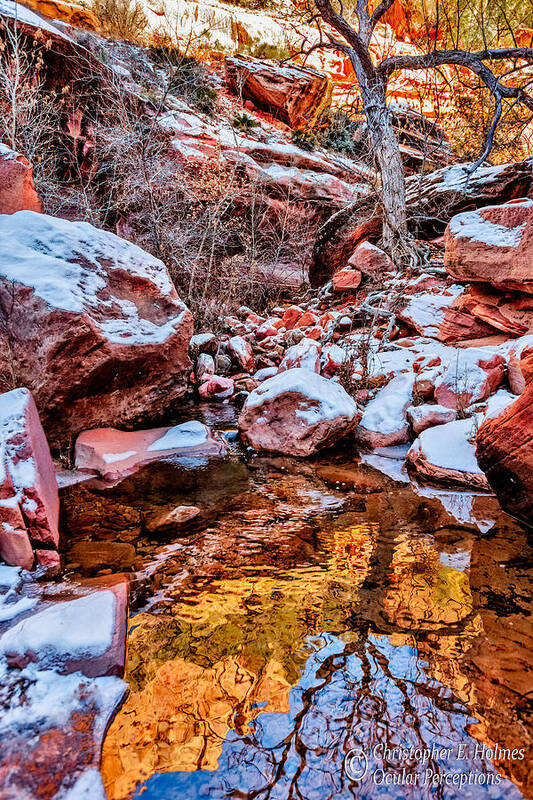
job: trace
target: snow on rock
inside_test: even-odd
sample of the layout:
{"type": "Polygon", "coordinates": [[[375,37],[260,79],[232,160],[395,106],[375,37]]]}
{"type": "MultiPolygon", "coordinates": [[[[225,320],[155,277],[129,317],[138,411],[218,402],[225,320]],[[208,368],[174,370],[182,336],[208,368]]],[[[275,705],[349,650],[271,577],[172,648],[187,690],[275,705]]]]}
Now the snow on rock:
{"type": "Polygon", "coordinates": [[[166,410],[185,390],[189,368],[188,349],[192,325],[191,315],[180,300],[163,263],[129,242],[82,222],[73,222],[27,211],[0,217],[0,292],[2,332],[0,339],[8,337],[9,345],[3,348],[7,355],[0,359],[0,374],[7,380],[15,372],[17,379],[33,391],[50,444],[56,448],[81,430],[103,423],[133,423],[166,410]]]}
{"type": "Polygon", "coordinates": [[[59,541],[58,523],[59,515],[59,499],[54,467],[47,442],[32,395],[27,389],[19,388],[0,395],[0,555],[7,563],[31,569],[33,565],[33,556],[29,538],[55,548],[59,541]]]}
{"type": "Polygon", "coordinates": [[[413,295],[407,304],[398,314],[398,318],[410,325],[419,333],[424,336],[437,337],[440,332],[440,328],[445,318],[445,310],[450,307],[455,300],[464,290],[460,285],[453,285],[436,294],[430,293],[418,293],[413,295]]]}
{"type": "Polygon", "coordinates": [[[321,373],[326,377],[331,377],[336,374],[339,369],[346,359],[346,351],[338,345],[334,344],[327,344],[322,347],[321,358],[321,373]]]}
{"type": "Polygon", "coordinates": [[[228,342],[228,349],[231,355],[240,366],[246,371],[251,373],[254,369],[254,360],[253,351],[250,343],[240,336],[232,336],[228,342]]]}
{"type": "Polygon", "coordinates": [[[215,362],[212,356],[207,353],[200,353],[197,360],[195,369],[196,377],[201,381],[207,379],[215,373],[215,362]]]}
{"type": "Polygon", "coordinates": [[[485,490],[490,489],[487,479],[478,464],[475,453],[475,424],[471,418],[458,420],[424,430],[412,445],[407,456],[407,462],[421,477],[433,482],[485,490]]]}
{"type": "Polygon", "coordinates": [[[125,432],[112,428],[95,429],[83,432],[77,439],[75,447],[75,462],[78,470],[90,472],[96,471],[106,480],[116,482],[135,472],[142,466],[157,460],[187,458],[204,458],[208,456],[223,455],[226,451],[225,444],[211,432],[209,428],[201,422],[193,420],[170,428],[160,428],[130,432],[125,432]]]}
{"type": "Polygon", "coordinates": [[[455,410],[461,410],[475,402],[483,401],[491,395],[501,383],[505,374],[505,361],[504,357],[490,348],[468,348],[460,349],[448,348],[442,351],[443,367],[441,375],[435,379],[435,399],[439,404],[455,410]]]}
{"type": "Polygon", "coordinates": [[[315,340],[305,337],[298,343],[288,348],[287,349],[279,367],[280,372],[296,368],[300,368],[312,371],[313,372],[320,373],[320,363],[321,345],[315,340]]]}
{"type": "Polygon", "coordinates": [[[22,584],[21,568],[19,567],[0,565],[0,625],[9,621],[35,607],[38,602],[38,597],[23,596],[20,592],[22,584]]]}
{"type": "Polygon", "coordinates": [[[45,797],[60,800],[97,800],[102,795],[98,772],[102,742],[109,723],[126,692],[126,685],[121,678],[124,672],[128,615],[128,581],[109,577],[94,579],[75,587],[72,599],[65,599],[68,587],[53,588],[33,583],[19,570],[0,566],[0,596],[5,587],[13,595],[10,604],[0,602],[0,611],[25,602],[25,608],[0,620],[0,752],[0,785],[7,798],[45,797]],[[46,778],[46,795],[42,795],[44,775],[46,778]]]}
{"type": "Polygon", "coordinates": [[[36,212],[42,212],[42,203],[36,191],[33,180],[33,169],[25,157],[15,152],[0,142],[0,214],[11,214],[21,210],[28,210],[36,212]]]}
{"type": "Polygon", "coordinates": [[[456,418],[456,411],[437,404],[424,403],[416,406],[412,406],[407,409],[407,418],[415,434],[419,434],[428,428],[454,421],[456,418]]]}
{"type": "Polygon", "coordinates": [[[523,392],[528,382],[533,378],[533,374],[530,374],[531,366],[531,361],[529,357],[533,349],[533,335],[527,335],[518,339],[509,341],[500,347],[499,350],[503,355],[507,357],[507,376],[510,388],[514,394],[519,395],[523,392]]]}
{"type": "Polygon", "coordinates": [[[489,283],[499,289],[511,289],[533,293],[533,199],[518,199],[499,205],[494,205],[456,215],[450,222],[445,234],[445,266],[449,273],[457,279],[467,281],[480,281],[489,283]]]}
{"type": "Polygon", "coordinates": [[[409,428],[406,416],[407,409],[412,403],[414,374],[397,375],[384,387],[379,390],[376,396],[369,402],[364,411],[355,435],[359,443],[372,447],[387,447],[393,445],[406,443],[409,438],[409,428]]]}
{"type": "Polygon", "coordinates": [[[360,417],[356,404],[340,385],[323,377],[308,369],[294,368],[282,372],[265,381],[250,394],[246,400],[239,419],[239,428],[243,441],[256,449],[298,456],[307,456],[334,443],[354,429],[360,417]]]}

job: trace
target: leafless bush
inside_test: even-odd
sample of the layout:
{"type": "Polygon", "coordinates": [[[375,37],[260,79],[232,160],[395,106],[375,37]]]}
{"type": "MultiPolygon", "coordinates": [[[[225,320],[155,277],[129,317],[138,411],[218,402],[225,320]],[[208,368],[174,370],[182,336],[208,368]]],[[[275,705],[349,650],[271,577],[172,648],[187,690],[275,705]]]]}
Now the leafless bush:
{"type": "Polygon", "coordinates": [[[144,42],[146,35],[147,19],[142,4],[139,0],[93,0],[92,8],[101,23],[104,33],[112,37],[133,42],[144,42]]]}
{"type": "Polygon", "coordinates": [[[37,183],[55,170],[55,155],[51,142],[57,130],[62,98],[57,97],[44,90],[43,48],[35,42],[28,43],[16,24],[12,27],[7,25],[3,28],[0,40],[0,139],[8,144],[13,150],[21,152],[34,166],[34,175],[37,183]]]}

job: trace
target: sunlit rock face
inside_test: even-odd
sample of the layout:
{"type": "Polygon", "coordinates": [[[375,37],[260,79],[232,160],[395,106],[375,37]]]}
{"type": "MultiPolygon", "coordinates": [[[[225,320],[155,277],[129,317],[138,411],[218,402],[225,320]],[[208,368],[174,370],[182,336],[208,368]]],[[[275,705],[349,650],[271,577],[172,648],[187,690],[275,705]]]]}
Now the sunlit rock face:
{"type": "Polygon", "coordinates": [[[226,59],[225,65],[227,81],[231,89],[294,128],[312,127],[331,103],[332,85],[324,75],[308,67],[294,64],[282,65],[241,56],[234,56],[226,59]]]}
{"type": "Polygon", "coordinates": [[[0,373],[8,384],[13,380],[28,387],[32,392],[51,446],[56,449],[84,429],[113,424],[134,424],[163,412],[185,391],[189,366],[188,345],[192,330],[191,315],[178,296],[163,263],[129,242],[83,222],[72,222],[26,211],[0,217],[0,286],[2,333],[0,337],[0,373]]]}
{"type": "Polygon", "coordinates": [[[24,156],[15,152],[0,142],[0,214],[10,214],[22,210],[29,210],[42,213],[42,202],[36,191],[33,179],[33,168],[24,156]]]}

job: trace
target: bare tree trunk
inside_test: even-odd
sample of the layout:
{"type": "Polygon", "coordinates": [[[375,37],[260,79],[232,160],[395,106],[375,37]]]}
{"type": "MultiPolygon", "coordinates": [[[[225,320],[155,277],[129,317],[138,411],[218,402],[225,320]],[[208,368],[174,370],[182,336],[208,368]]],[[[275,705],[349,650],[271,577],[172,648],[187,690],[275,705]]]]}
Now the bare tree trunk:
{"type": "Polygon", "coordinates": [[[359,56],[352,49],[350,59],[358,81],[369,131],[371,145],[381,182],[380,191],[383,210],[383,245],[390,253],[392,258],[400,257],[404,254],[407,229],[406,195],[404,170],[398,140],[393,127],[391,114],[386,102],[386,82],[381,80],[372,64],[363,65],[359,56]]]}
{"type": "Polygon", "coordinates": [[[391,113],[386,104],[384,87],[378,86],[372,90],[362,92],[364,109],[369,129],[373,152],[376,160],[381,180],[380,190],[383,208],[383,242],[386,249],[390,251],[392,256],[404,245],[407,233],[406,195],[404,170],[398,140],[393,128],[391,113]]]}

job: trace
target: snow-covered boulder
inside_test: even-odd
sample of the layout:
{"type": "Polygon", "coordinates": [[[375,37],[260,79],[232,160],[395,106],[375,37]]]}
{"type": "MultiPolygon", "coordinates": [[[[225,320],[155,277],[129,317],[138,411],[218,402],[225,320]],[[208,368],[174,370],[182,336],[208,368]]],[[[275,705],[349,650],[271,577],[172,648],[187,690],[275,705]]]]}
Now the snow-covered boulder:
{"type": "Polygon", "coordinates": [[[279,367],[280,372],[296,368],[300,368],[316,372],[320,372],[320,363],[321,345],[313,339],[305,337],[298,343],[288,348],[287,349],[279,367]]]}
{"type": "Polygon", "coordinates": [[[445,234],[445,266],[449,273],[458,279],[466,281],[479,281],[491,284],[500,289],[511,289],[533,293],[533,199],[516,199],[501,205],[489,206],[457,215],[450,221],[445,234]]]}
{"type": "MultiPolygon", "coordinates": [[[[26,594],[17,574],[10,589],[12,615],[5,618],[11,626],[0,635],[0,683],[2,694],[2,714],[0,718],[0,782],[3,796],[11,798],[36,797],[104,800],[106,795],[99,773],[102,742],[108,726],[128,687],[121,678],[124,669],[128,606],[128,582],[97,579],[77,588],[78,597],[50,601],[50,595],[44,603],[37,600],[40,593],[35,583],[29,590],[31,597],[26,594]],[[27,615],[19,620],[21,611],[27,615]]],[[[3,574],[7,568],[0,568],[0,587],[5,581],[3,574]]]]}
{"type": "Polygon", "coordinates": [[[36,191],[33,180],[32,167],[24,156],[12,150],[4,144],[0,143],[0,214],[11,214],[24,209],[36,212],[42,212],[42,203],[36,191]]]}
{"type": "Polygon", "coordinates": [[[452,409],[436,404],[425,403],[416,406],[412,406],[407,409],[407,418],[412,428],[413,432],[417,435],[428,428],[454,421],[456,418],[456,412],[452,409]]]}
{"type": "Polygon", "coordinates": [[[118,481],[135,472],[142,466],[154,461],[172,458],[204,458],[210,456],[222,455],[227,451],[223,441],[215,436],[205,424],[194,420],[171,427],[125,432],[110,428],[88,430],[78,436],[75,447],[75,461],[77,469],[87,472],[98,472],[105,480],[118,481]]]}
{"type": "Polygon", "coordinates": [[[21,211],[9,216],[0,216],[0,375],[6,382],[15,379],[32,391],[51,445],[55,449],[84,429],[104,424],[132,424],[162,413],[185,391],[189,368],[188,347],[192,329],[191,315],[179,298],[163,263],[129,242],[82,222],[73,222],[27,211],[21,211]]]}
{"type": "Polygon", "coordinates": [[[239,428],[243,441],[256,449],[283,453],[296,456],[308,456],[323,448],[328,447],[353,430],[360,418],[360,414],[354,401],[340,385],[321,376],[310,370],[296,368],[287,370],[265,381],[248,396],[239,419],[239,428]]]}
{"type": "Polygon", "coordinates": [[[412,445],[407,455],[407,463],[418,475],[430,481],[447,485],[455,485],[484,490],[490,489],[487,479],[477,461],[475,451],[475,428],[472,418],[467,418],[451,422],[424,430],[412,445]]]}
{"type": "Polygon", "coordinates": [[[409,439],[409,427],[406,416],[407,409],[412,403],[414,374],[400,374],[394,378],[385,386],[379,390],[377,394],[368,404],[365,409],[356,431],[356,437],[359,443],[372,447],[384,447],[406,443],[409,439]]]}
{"type": "Polygon", "coordinates": [[[27,389],[19,388],[0,395],[0,556],[9,564],[18,564],[28,569],[33,566],[33,557],[30,538],[37,542],[42,542],[46,547],[57,548],[59,540],[58,526],[59,510],[58,490],[54,468],[48,445],[33,398],[27,389]]]}
{"type": "Polygon", "coordinates": [[[493,349],[489,348],[467,348],[455,350],[454,348],[442,348],[442,366],[441,373],[435,380],[435,400],[439,404],[452,409],[461,411],[473,403],[486,400],[500,385],[505,375],[505,358],[493,349]]]}
{"type": "Polygon", "coordinates": [[[398,317],[413,328],[423,336],[438,337],[445,318],[445,312],[463,291],[463,287],[454,285],[435,293],[427,292],[416,293],[410,297],[407,303],[398,313],[398,317]]]}

